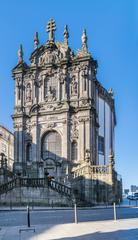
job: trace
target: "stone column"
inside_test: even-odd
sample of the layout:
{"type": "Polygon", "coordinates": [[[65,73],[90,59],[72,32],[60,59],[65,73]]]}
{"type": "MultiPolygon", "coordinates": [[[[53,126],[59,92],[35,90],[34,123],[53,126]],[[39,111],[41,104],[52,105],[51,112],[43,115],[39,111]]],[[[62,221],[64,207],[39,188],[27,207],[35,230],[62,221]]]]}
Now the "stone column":
{"type": "Polygon", "coordinates": [[[21,163],[23,163],[23,145],[24,147],[23,138],[23,133],[22,124],[19,128],[18,133],[18,145],[19,143],[18,147],[19,151],[19,156],[18,156],[20,164],[21,163]]]}
{"type": "Polygon", "coordinates": [[[79,132],[78,147],[78,152],[79,156],[78,157],[79,161],[80,161],[84,160],[85,154],[85,126],[83,121],[80,121],[79,124],[79,132]]]}
{"type": "Polygon", "coordinates": [[[63,99],[64,100],[66,100],[66,82],[65,79],[62,87],[63,95],[62,93],[63,99]]]}
{"type": "Polygon", "coordinates": [[[45,98],[44,93],[44,87],[45,83],[44,85],[45,77],[43,74],[42,79],[42,83],[39,83],[38,94],[37,92],[39,101],[44,101],[45,98]],[[40,96],[39,97],[39,95],[40,95],[40,96]]]}
{"type": "Polygon", "coordinates": [[[14,162],[18,162],[19,160],[19,146],[18,142],[19,134],[18,128],[15,128],[14,133],[14,162]]]}
{"type": "Polygon", "coordinates": [[[80,99],[83,95],[83,81],[82,72],[80,72],[79,75],[80,89],[80,99]]]}
{"type": "Polygon", "coordinates": [[[68,157],[68,144],[69,146],[68,139],[68,130],[67,121],[66,119],[64,123],[63,121],[62,129],[63,127],[62,141],[62,157],[66,159],[67,161],[68,157]]]}
{"type": "Polygon", "coordinates": [[[60,81],[58,79],[58,88],[57,99],[59,102],[60,98],[60,81]]]}
{"type": "Polygon", "coordinates": [[[37,161],[37,130],[36,123],[33,123],[32,134],[32,161],[35,162],[37,161]]]}
{"type": "Polygon", "coordinates": [[[85,122],[85,149],[89,149],[90,151],[90,121],[88,120],[86,121],[85,122]]]}
{"type": "Polygon", "coordinates": [[[24,164],[23,166],[25,160],[24,157],[24,137],[22,125],[21,123],[20,125],[17,125],[19,126],[15,128],[14,138],[15,136],[14,143],[14,148],[15,146],[14,153],[14,168],[15,172],[19,172],[22,173],[23,168],[24,164]]]}

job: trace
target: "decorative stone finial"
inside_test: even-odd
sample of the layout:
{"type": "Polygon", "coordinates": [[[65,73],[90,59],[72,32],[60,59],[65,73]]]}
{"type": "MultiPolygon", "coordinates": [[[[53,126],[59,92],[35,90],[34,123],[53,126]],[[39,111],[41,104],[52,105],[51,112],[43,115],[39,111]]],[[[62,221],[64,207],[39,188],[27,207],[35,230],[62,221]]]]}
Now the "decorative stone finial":
{"type": "Polygon", "coordinates": [[[21,43],[18,51],[18,63],[22,63],[23,61],[23,54],[22,45],[21,43]]]}
{"type": "Polygon", "coordinates": [[[64,30],[64,42],[67,46],[68,44],[68,40],[69,36],[68,27],[69,26],[65,25],[64,30]]]}
{"type": "Polygon", "coordinates": [[[34,39],[34,49],[37,49],[39,44],[38,32],[35,32],[34,39]]]}
{"type": "Polygon", "coordinates": [[[49,34],[49,42],[54,42],[55,38],[55,34],[54,33],[56,29],[56,27],[55,20],[51,19],[50,20],[48,23],[47,27],[47,31],[49,34]]]}
{"type": "Polygon", "coordinates": [[[108,92],[111,96],[112,98],[113,96],[114,92],[113,94],[113,89],[111,87],[108,92]]]}
{"type": "Polygon", "coordinates": [[[83,30],[82,39],[81,37],[82,41],[82,49],[85,53],[86,52],[88,51],[87,44],[87,40],[86,29],[83,30]]]}

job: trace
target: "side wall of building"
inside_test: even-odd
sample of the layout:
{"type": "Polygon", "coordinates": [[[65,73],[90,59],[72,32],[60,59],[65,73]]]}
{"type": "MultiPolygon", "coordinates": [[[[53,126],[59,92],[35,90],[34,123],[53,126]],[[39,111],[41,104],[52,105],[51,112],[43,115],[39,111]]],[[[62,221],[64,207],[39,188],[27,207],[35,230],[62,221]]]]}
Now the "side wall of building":
{"type": "Polygon", "coordinates": [[[98,161],[99,165],[104,165],[109,164],[109,156],[112,149],[113,154],[114,152],[114,129],[115,125],[114,120],[114,114],[111,107],[109,103],[101,97],[99,95],[98,102],[98,106],[99,104],[98,111],[99,121],[98,142],[98,161]]]}
{"type": "Polygon", "coordinates": [[[2,126],[0,126],[0,153],[4,154],[7,160],[7,166],[9,170],[12,170],[13,166],[14,158],[14,137],[13,135],[9,130],[2,126]]]}

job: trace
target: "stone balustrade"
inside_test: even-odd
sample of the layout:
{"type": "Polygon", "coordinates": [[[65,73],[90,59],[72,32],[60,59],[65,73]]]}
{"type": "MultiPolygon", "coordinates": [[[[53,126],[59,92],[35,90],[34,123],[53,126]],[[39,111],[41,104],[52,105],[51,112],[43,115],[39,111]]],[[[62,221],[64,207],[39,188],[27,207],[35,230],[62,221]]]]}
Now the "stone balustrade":
{"type": "Polygon", "coordinates": [[[85,176],[86,174],[93,175],[106,175],[110,173],[111,172],[111,168],[110,165],[87,165],[89,164],[85,165],[87,164],[83,165],[81,166],[83,167],[79,167],[72,169],[72,173],[74,178],[81,176],[85,176]]]}
{"type": "Polygon", "coordinates": [[[11,190],[18,187],[31,187],[35,188],[39,187],[49,187],[53,190],[69,197],[71,196],[72,192],[71,193],[71,188],[67,186],[53,180],[50,180],[46,178],[16,178],[4,184],[0,185],[0,194],[6,193],[11,190]]]}

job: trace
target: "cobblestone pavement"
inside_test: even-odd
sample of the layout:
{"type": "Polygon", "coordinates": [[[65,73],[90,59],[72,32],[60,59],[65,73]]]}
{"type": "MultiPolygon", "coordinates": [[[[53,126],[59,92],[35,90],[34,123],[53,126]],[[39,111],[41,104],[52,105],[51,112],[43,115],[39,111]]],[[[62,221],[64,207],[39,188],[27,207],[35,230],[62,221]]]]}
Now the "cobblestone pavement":
{"type": "Polygon", "coordinates": [[[60,224],[52,225],[52,224],[32,226],[30,230],[28,231],[21,231],[21,233],[19,233],[19,229],[25,230],[26,228],[25,226],[11,227],[2,227],[0,231],[0,240],[55,240],[92,240],[137,240],[138,238],[138,218],[134,218],[136,219],[129,219],[113,221],[114,220],[104,221],[89,222],[74,224],[76,223],[60,224]],[[34,227],[35,229],[35,234],[33,231],[34,227]]]}

